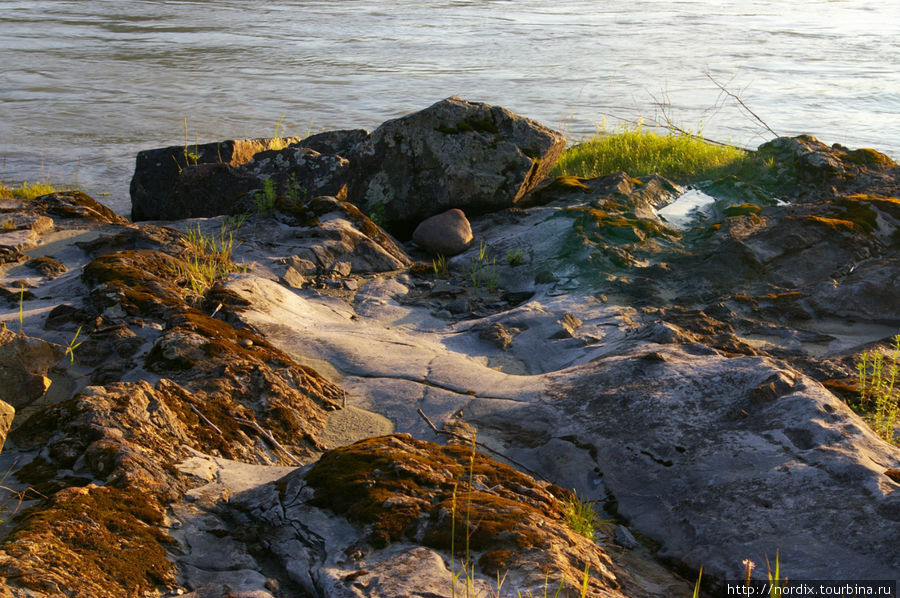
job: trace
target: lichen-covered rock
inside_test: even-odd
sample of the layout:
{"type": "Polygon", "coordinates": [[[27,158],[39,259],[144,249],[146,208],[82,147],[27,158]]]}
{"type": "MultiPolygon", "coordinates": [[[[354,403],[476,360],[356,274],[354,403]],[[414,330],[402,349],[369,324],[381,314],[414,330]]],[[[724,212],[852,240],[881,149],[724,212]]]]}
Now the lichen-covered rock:
{"type": "Polygon", "coordinates": [[[887,194],[896,194],[898,186],[897,180],[898,166],[890,157],[868,148],[852,150],[838,144],[829,147],[810,135],[801,135],[793,138],[783,137],[762,144],[758,149],[759,153],[774,160],[780,183],[787,195],[794,192],[804,197],[819,198],[829,198],[834,196],[835,191],[846,193],[868,187],[870,193],[887,194]]]}
{"type": "Polygon", "coordinates": [[[451,97],[419,112],[384,123],[354,148],[350,157],[355,173],[348,198],[367,213],[381,216],[388,229],[407,236],[421,220],[452,208],[464,209],[471,215],[509,208],[547,175],[566,145],[564,136],[531,120],[518,116],[503,108],[451,97]]]}

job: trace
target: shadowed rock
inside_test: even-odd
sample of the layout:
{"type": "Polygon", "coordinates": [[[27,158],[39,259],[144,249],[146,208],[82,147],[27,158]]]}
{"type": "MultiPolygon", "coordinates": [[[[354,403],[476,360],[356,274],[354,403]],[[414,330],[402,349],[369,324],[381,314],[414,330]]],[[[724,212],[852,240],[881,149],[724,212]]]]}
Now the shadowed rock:
{"type": "Polygon", "coordinates": [[[414,242],[427,251],[433,254],[447,256],[452,256],[467,250],[473,239],[472,231],[469,222],[462,210],[455,208],[426,219],[419,224],[414,231],[412,238],[414,242]]]}

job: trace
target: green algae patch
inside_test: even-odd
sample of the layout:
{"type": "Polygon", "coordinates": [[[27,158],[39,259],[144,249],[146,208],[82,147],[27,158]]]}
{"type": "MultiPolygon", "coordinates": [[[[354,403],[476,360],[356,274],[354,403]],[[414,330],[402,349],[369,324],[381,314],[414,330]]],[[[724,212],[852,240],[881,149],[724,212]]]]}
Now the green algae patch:
{"type": "Polygon", "coordinates": [[[307,475],[306,482],[315,489],[314,505],[329,509],[369,528],[368,541],[377,548],[402,539],[416,540],[420,534],[423,544],[448,551],[453,541],[457,547],[463,546],[468,535],[471,548],[477,550],[506,550],[539,547],[545,544],[545,534],[540,524],[550,518],[562,522],[561,507],[555,495],[526,476],[467,447],[438,445],[414,439],[406,434],[369,439],[326,453],[307,475]]]}
{"type": "Polygon", "coordinates": [[[36,591],[53,591],[47,584],[52,579],[76,596],[132,596],[154,591],[163,586],[174,582],[174,565],[167,560],[164,546],[173,542],[157,527],[163,523],[163,512],[141,492],[92,485],[59,491],[46,505],[29,509],[17,516],[16,527],[0,548],[17,563],[13,571],[7,561],[0,569],[0,573],[20,585],[36,591]],[[37,558],[41,569],[31,567],[30,563],[37,558]]]}
{"type": "Polygon", "coordinates": [[[889,156],[870,148],[861,148],[848,152],[844,157],[844,161],[882,171],[898,166],[897,163],[892,160],[889,156]]]}
{"type": "Polygon", "coordinates": [[[758,214],[761,210],[760,206],[750,203],[743,203],[743,204],[726,207],[724,213],[726,217],[735,217],[744,216],[752,214],[758,214]]]}
{"type": "Polygon", "coordinates": [[[602,207],[576,206],[567,208],[564,213],[574,216],[573,226],[590,240],[594,242],[603,239],[628,243],[642,242],[650,237],[679,238],[679,234],[658,222],[645,218],[640,218],[628,211],[613,211],[616,205],[611,202],[605,202],[602,207]]]}

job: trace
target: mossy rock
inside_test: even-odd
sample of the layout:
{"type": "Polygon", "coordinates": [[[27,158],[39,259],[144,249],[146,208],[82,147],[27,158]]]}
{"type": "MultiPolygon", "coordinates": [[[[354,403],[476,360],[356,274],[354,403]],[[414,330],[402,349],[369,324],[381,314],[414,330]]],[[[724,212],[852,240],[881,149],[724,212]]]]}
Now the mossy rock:
{"type": "Polygon", "coordinates": [[[92,293],[96,307],[101,310],[117,303],[128,313],[136,316],[163,315],[169,311],[183,306],[187,292],[176,283],[177,263],[178,259],[162,252],[149,250],[128,250],[114,254],[98,257],[84,267],[82,278],[88,286],[96,287],[92,293]]]}
{"type": "Polygon", "coordinates": [[[545,544],[545,533],[538,522],[548,518],[561,521],[563,517],[560,504],[549,487],[538,485],[527,476],[474,451],[470,447],[438,445],[414,439],[406,434],[368,439],[325,454],[307,475],[306,482],[315,489],[313,504],[346,516],[351,521],[368,526],[368,541],[378,548],[403,539],[413,539],[425,525],[423,544],[448,551],[453,543],[462,547],[467,540],[473,550],[502,550],[540,547],[545,544]],[[474,480],[476,487],[470,493],[467,483],[474,480]]]}
{"type": "Polygon", "coordinates": [[[17,516],[14,530],[0,548],[8,558],[0,568],[0,574],[18,586],[40,592],[50,590],[53,585],[66,588],[67,595],[109,597],[141,595],[145,592],[158,592],[161,587],[174,583],[174,566],[166,557],[165,546],[173,542],[159,528],[163,521],[162,507],[142,492],[90,485],[59,491],[47,504],[29,509],[17,516]],[[12,562],[17,563],[14,570],[9,566],[12,562]]]}
{"type": "Polygon", "coordinates": [[[860,148],[849,152],[844,156],[844,160],[853,164],[865,166],[880,171],[887,170],[897,166],[897,163],[892,160],[889,156],[870,148],[860,148]]]}

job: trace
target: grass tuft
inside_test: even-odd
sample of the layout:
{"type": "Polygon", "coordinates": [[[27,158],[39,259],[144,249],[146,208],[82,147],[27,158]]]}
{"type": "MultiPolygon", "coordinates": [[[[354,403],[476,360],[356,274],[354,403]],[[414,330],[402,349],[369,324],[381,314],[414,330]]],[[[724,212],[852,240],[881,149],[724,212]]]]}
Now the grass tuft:
{"type": "Polygon", "coordinates": [[[179,260],[174,267],[176,275],[187,280],[188,285],[197,294],[202,296],[221,278],[229,274],[245,270],[232,261],[232,254],[234,247],[233,232],[223,224],[218,235],[205,235],[197,224],[194,228],[189,228],[183,236],[189,247],[189,255],[183,260],[179,260]]]}
{"type": "Polygon", "coordinates": [[[594,502],[580,499],[574,492],[563,501],[563,511],[569,526],[574,532],[589,539],[593,539],[594,533],[602,523],[599,519],[594,507],[594,502]]]}
{"type": "Polygon", "coordinates": [[[878,349],[862,353],[857,360],[858,386],[863,411],[869,414],[868,421],[873,430],[881,437],[891,443],[895,443],[895,427],[897,418],[900,413],[900,344],[900,333],[893,338],[891,349],[886,353],[878,349]]]}
{"type": "Polygon", "coordinates": [[[40,182],[31,184],[24,182],[18,186],[7,187],[4,183],[0,182],[0,199],[10,199],[31,200],[44,195],[57,192],[61,190],[48,183],[42,183],[40,182]]]}
{"type": "Polygon", "coordinates": [[[550,176],[575,176],[585,178],[594,178],[625,170],[630,176],[643,176],[657,173],[681,184],[689,184],[734,175],[742,180],[758,181],[772,172],[772,161],[758,156],[753,152],[732,146],[711,144],[697,137],[672,133],[661,134],[639,126],[632,128],[626,127],[616,131],[603,130],[591,139],[567,149],[559,159],[550,176]]]}

